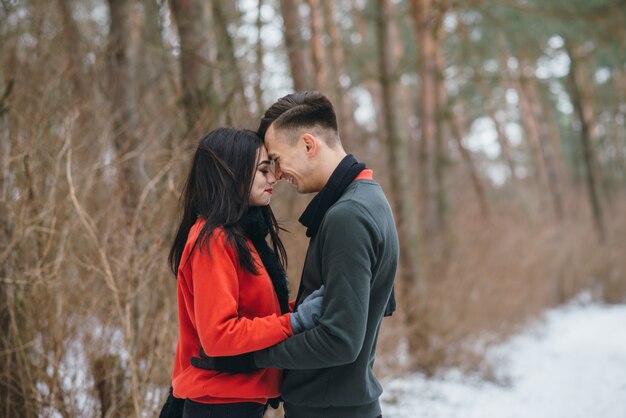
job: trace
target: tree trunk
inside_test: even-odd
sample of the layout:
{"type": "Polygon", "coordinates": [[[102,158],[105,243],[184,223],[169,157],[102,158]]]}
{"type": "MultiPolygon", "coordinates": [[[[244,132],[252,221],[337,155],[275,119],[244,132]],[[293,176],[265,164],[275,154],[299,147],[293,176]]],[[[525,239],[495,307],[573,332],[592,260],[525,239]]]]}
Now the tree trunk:
{"type": "Polygon", "coordinates": [[[556,114],[557,110],[544,100],[542,107],[546,112],[544,115],[544,120],[545,120],[551,141],[551,145],[554,152],[555,167],[564,195],[564,197],[567,192],[568,178],[565,166],[565,161],[564,157],[562,135],[559,126],[558,115],[556,114]]]}
{"type": "MultiPolygon", "coordinates": [[[[443,11],[435,20],[433,31],[435,35],[433,40],[434,68],[434,75],[433,79],[435,83],[436,96],[435,131],[435,165],[434,169],[435,179],[434,185],[435,189],[436,214],[435,219],[438,231],[442,242],[441,254],[444,262],[449,251],[448,234],[448,201],[445,182],[446,169],[448,165],[448,155],[447,138],[444,125],[445,115],[448,111],[448,101],[446,87],[443,78],[443,74],[445,67],[443,52],[441,46],[444,34],[442,21],[444,16],[443,11]]],[[[441,7],[446,6],[440,1],[441,7]]]]}
{"type": "Polygon", "coordinates": [[[210,59],[209,41],[205,35],[207,25],[202,0],[169,0],[169,7],[178,32],[180,47],[180,74],[183,93],[182,102],[185,113],[188,131],[192,137],[198,133],[213,125],[218,119],[218,113],[216,105],[210,59]]]}
{"type": "MultiPolygon", "coordinates": [[[[14,278],[15,253],[11,248],[15,232],[15,227],[8,207],[5,203],[11,201],[10,192],[14,188],[13,176],[10,171],[11,143],[8,126],[6,126],[7,115],[0,112],[0,165],[0,201],[2,205],[0,212],[0,354],[0,400],[0,417],[24,417],[29,418],[38,416],[32,397],[28,389],[33,387],[32,382],[24,381],[31,375],[30,370],[32,366],[28,360],[31,356],[27,347],[19,336],[20,327],[13,325],[22,321],[21,307],[25,301],[16,291],[17,285],[12,282],[14,278]]],[[[7,97],[10,92],[2,91],[0,97],[7,97]]],[[[2,105],[0,100],[0,110],[2,105]]]]}
{"type": "Polygon", "coordinates": [[[311,36],[310,43],[311,47],[314,72],[315,84],[316,89],[324,93],[329,93],[327,71],[328,65],[325,56],[325,50],[322,39],[323,35],[323,15],[319,0],[307,0],[307,4],[309,5],[311,26],[311,36]]]}
{"type": "Polygon", "coordinates": [[[379,0],[377,4],[378,59],[380,82],[382,89],[382,105],[384,116],[383,134],[386,139],[388,167],[394,167],[390,174],[390,182],[400,244],[400,265],[398,289],[397,293],[409,334],[409,353],[416,353],[427,347],[426,328],[424,324],[426,306],[425,301],[426,293],[424,280],[418,278],[419,271],[418,260],[418,235],[415,215],[412,210],[414,200],[410,183],[408,179],[407,143],[400,137],[395,116],[394,99],[396,95],[396,84],[393,79],[396,65],[393,61],[393,40],[389,33],[391,9],[391,0],[379,0]],[[414,301],[417,296],[417,305],[414,301]]]}
{"type": "MultiPolygon", "coordinates": [[[[615,113],[614,117],[615,125],[615,131],[614,138],[617,161],[621,175],[619,181],[622,185],[626,180],[626,105],[626,70],[623,66],[615,71],[614,81],[616,88],[614,89],[615,93],[615,113]],[[617,118],[621,118],[622,122],[618,127],[617,118]]],[[[623,13],[619,15],[620,41],[620,53],[622,57],[626,56],[626,15],[623,13]]]]}
{"type": "MultiPolygon", "coordinates": [[[[130,18],[132,14],[131,3],[125,0],[109,0],[110,20],[108,55],[109,84],[111,93],[110,100],[112,111],[112,124],[114,145],[119,163],[117,165],[117,189],[120,197],[122,210],[122,227],[130,229],[140,192],[140,177],[137,170],[138,143],[137,132],[137,111],[135,93],[135,81],[133,75],[134,64],[129,55],[132,29],[130,18]]],[[[139,332],[140,309],[137,289],[139,284],[137,275],[133,273],[132,245],[133,236],[128,241],[120,246],[119,263],[125,267],[118,272],[118,279],[128,294],[133,296],[125,299],[125,310],[129,327],[124,329],[124,342],[129,352],[130,386],[129,390],[135,414],[139,416],[141,412],[137,364],[139,360],[136,356],[137,339],[139,332]]],[[[120,399],[117,403],[125,403],[126,399],[120,399]]]]}
{"type": "Polygon", "coordinates": [[[535,84],[535,80],[523,78],[521,85],[523,97],[527,100],[527,106],[531,112],[531,116],[534,121],[536,131],[537,141],[546,173],[549,191],[556,220],[560,221],[563,216],[562,190],[558,176],[555,159],[555,154],[550,137],[550,133],[544,116],[546,112],[542,108],[541,99],[538,94],[535,84]]]}
{"type": "MultiPolygon", "coordinates": [[[[0,48],[3,58],[0,85],[0,354],[0,416],[32,418],[40,416],[42,412],[40,404],[36,401],[41,394],[34,383],[37,378],[38,367],[33,362],[39,353],[33,352],[32,341],[38,331],[25,321],[30,318],[28,307],[33,304],[29,297],[35,287],[33,279],[20,275],[31,260],[24,260],[21,252],[16,251],[18,240],[28,234],[23,228],[31,229],[34,225],[24,224],[24,220],[34,219],[35,206],[32,201],[32,185],[19,185],[19,178],[23,176],[17,166],[23,160],[25,166],[28,157],[37,152],[20,143],[26,139],[25,135],[17,134],[19,123],[19,96],[13,101],[14,94],[19,92],[14,88],[21,69],[19,57],[18,37],[5,37],[0,34],[0,48]],[[14,192],[21,189],[25,194],[17,199],[14,192]]],[[[33,20],[39,19],[39,15],[46,15],[51,10],[40,7],[34,14],[33,20]]],[[[3,2],[6,14],[11,14],[10,7],[16,7],[3,2]]],[[[28,242],[29,247],[36,244],[32,242],[28,242]]],[[[28,180],[32,182],[29,171],[28,180]]]]}
{"type": "Polygon", "coordinates": [[[369,30],[367,14],[366,12],[367,4],[363,4],[358,0],[350,0],[350,7],[352,19],[353,19],[354,31],[358,36],[359,42],[361,43],[365,42],[367,34],[369,30]]]}
{"type": "MultiPolygon", "coordinates": [[[[122,0],[109,0],[111,19],[109,36],[108,57],[108,66],[114,145],[119,157],[137,151],[136,124],[136,109],[134,93],[133,67],[128,52],[130,36],[130,22],[128,18],[131,12],[129,8],[129,2],[122,0]]],[[[123,207],[129,220],[138,195],[137,178],[134,168],[137,163],[133,160],[128,160],[118,165],[119,170],[117,178],[119,192],[122,199],[123,207]]]]}
{"type": "Polygon", "coordinates": [[[488,104],[487,109],[489,115],[493,122],[496,129],[498,142],[501,148],[503,158],[509,172],[509,179],[514,186],[517,181],[515,163],[512,154],[509,138],[505,128],[506,122],[499,119],[498,113],[493,106],[488,104]]]}
{"type": "Polygon", "coordinates": [[[234,41],[228,31],[228,25],[231,20],[224,9],[225,3],[221,0],[211,0],[211,7],[213,19],[213,24],[216,29],[216,38],[218,41],[218,65],[221,70],[220,72],[224,91],[222,93],[221,107],[226,110],[227,117],[226,124],[231,125],[240,124],[244,121],[251,120],[250,105],[245,94],[245,87],[235,52],[235,46],[234,41]]]}
{"type": "Polygon", "coordinates": [[[143,98],[151,93],[156,93],[153,97],[159,94],[159,79],[167,68],[167,55],[164,47],[162,33],[162,26],[158,1],[156,0],[141,0],[140,39],[139,44],[133,49],[138,56],[135,73],[139,75],[138,80],[138,94],[139,98],[143,98]],[[158,90],[154,92],[155,88],[158,90]]]}
{"type": "Polygon", "coordinates": [[[255,47],[256,63],[255,61],[256,77],[254,86],[256,109],[256,115],[259,119],[264,113],[266,111],[262,93],[263,91],[262,82],[264,75],[264,62],[263,64],[264,53],[262,33],[263,25],[263,21],[261,13],[264,2],[262,0],[258,0],[257,11],[256,29],[257,31],[257,39],[255,47]]]}
{"type": "MultiPolygon", "coordinates": [[[[484,98],[486,111],[496,127],[497,139],[501,149],[501,154],[509,172],[509,179],[515,187],[516,179],[515,164],[513,158],[509,139],[505,129],[505,122],[499,119],[497,109],[497,105],[492,102],[492,95],[484,81],[483,77],[479,76],[478,75],[476,83],[484,98]]],[[[501,83],[501,89],[505,92],[507,87],[503,80],[501,83]]],[[[506,78],[507,71],[505,66],[500,73],[506,78]]],[[[504,64],[506,65],[506,60],[503,60],[504,64]]]]}
{"type": "MultiPolygon", "coordinates": [[[[119,402],[125,399],[124,392],[124,370],[120,356],[113,354],[108,354],[96,358],[91,365],[91,373],[93,377],[95,389],[101,406],[100,411],[102,418],[106,418],[112,416],[128,416],[132,415],[132,410],[126,401],[119,402]]],[[[138,414],[134,416],[142,416],[138,414]]]]}
{"type": "MultiPolygon", "coordinates": [[[[284,41],[291,74],[295,91],[301,91],[310,90],[315,88],[315,81],[312,76],[311,61],[309,53],[309,46],[303,39],[300,32],[303,25],[299,10],[302,3],[301,0],[280,0],[280,7],[284,28],[284,41]]],[[[288,219],[293,219],[295,215],[297,197],[297,193],[290,193],[287,198],[288,202],[288,219]]]]}
{"type": "Polygon", "coordinates": [[[624,89],[626,89],[626,78],[624,69],[617,69],[613,79],[614,87],[614,98],[612,106],[613,108],[611,136],[615,155],[614,160],[616,182],[621,185],[626,179],[626,127],[618,122],[619,119],[626,120],[626,112],[619,108],[622,103],[626,103],[626,94],[624,89]]]}
{"type": "Polygon", "coordinates": [[[529,99],[526,93],[521,80],[518,78],[512,80],[513,85],[517,93],[519,100],[521,123],[526,139],[525,143],[529,150],[529,155],[533,176],[537,187],[541,194],[547,187],[547,179],[544,170],[544,166],[541,164],[540,137],[539,129],[531,107],[529,99]]]}
{"type": "Polygon", "coordinates": [[[303,23],[298,10],[300,4],[300,0],[280,0],[281,13],[283,17],[285,44],[295,91],[302,91],[311,89],[313,86],[308,66],[308,62],[305,58],[306,45],[302,39],[300,33],[303,23]]]}
{"type": "Polygon", "coordinates": [[[435,50],[435,42],[433,30],[433,0],[410,0],[415,42],[421,50],[418,72],[420,76],[420,108],[419,117],[421,125],[421,135],[418,152],[418,169],[419,201],[421,205],[421,216],[424,234],[427,238],[433,235],[437,229],[434,202],[434,151],[436,139],[436,108],[437,104],[435,50]]]}
{"type": "Polygon", "coordinates": [[[84,94],[84,85],[81,68],[80,43],[80,36],[77,26],[72,17],[69,3],[65,0],[57,0],[56,2],[58,11],[62,21],[65,51],[68,63],[67,66],[67,72],[71,86],[72,100],[76,106],[80,103],[84,94]]]}
{"type": "Polygon", "coordinates": [[[490,215],[489,205],[487,203],[486,196],[483,183],[480,178],[474,164],[471,154],[463,144],[463,139],[466,135],[465,128],[466,124],[463,117],[463,111],[459,112],[450,112],[448,121],[452,134],[453,139],[456,143],[464,163],[467,168],[477,199],[483,219],[488,219],[490,215]]]}
{"type": "Polygon", "coordinates": [[[570,60],[570,70],[568,76],[569,86],[572,102],[581,127],[581,142],[583,153],[583,161],[589,199],[592,210],[595,228],[601,243],[605,243],[606,239],[606,234],[603,210],[601,205],[597,181],[595,156],[592,144],[592,139],[589,127],[590,123],[584,110],[584,101],[579,84],[580,82],[577,71],[578,58],[570,45],[566,43],[565,48],[570,60]]]}
{"type": "Polygon", "coordinates": [[[343,84],[350,82],[345,67],[345,62],[343,50],[341,43],[341,36],[338,29],[339,23],[335,15],[334,3],[328,1],[323,3],[323,7],[327,31],[329,36],[332,64],[334,70],[333,83],[333,92],[334,102],[338,104],[336,108],[341,131],[350,133],[341,138],[345,145],[346,139],[350,137],[350,134],[354,133],[355,123],[353,116],[353,105],[346,85],[343,84]]]}

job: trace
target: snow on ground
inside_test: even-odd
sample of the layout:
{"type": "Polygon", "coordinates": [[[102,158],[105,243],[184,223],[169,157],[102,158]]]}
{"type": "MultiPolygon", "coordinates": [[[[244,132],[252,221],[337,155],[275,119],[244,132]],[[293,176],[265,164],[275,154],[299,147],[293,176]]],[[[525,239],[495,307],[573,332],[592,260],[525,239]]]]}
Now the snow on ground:
{"type": "Polygon", "coordinates": [[[626,418],[626,305],[602,305],[589,302],[590,297],[582,297],[569,304],[547,312],[540,323],[532,325],[524,332],[490,351],[489,356],[499,367],[497,374],[507,385],[490,383],[452,371],[438,378],[428,380],[419,375],[383,381],[383,417],[388,418],[619,418],[626,418]]]}

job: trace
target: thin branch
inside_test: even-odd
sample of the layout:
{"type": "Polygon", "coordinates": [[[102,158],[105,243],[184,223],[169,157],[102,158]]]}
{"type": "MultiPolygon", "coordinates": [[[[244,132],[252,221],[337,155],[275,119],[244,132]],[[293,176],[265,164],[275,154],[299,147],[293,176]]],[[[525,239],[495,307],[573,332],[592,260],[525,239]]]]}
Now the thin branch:
{"type": "Polygon", "coordinates": [[[117,285],[107,256],[98,239],[95,223],[93,221],[80,204],[77,198],[72,175],[72,155],[71,140],[68,135],[64,146],[67,147],[66,172],[66,176],[69,188],[70,197],[76,212],[89,237],[97,249],[99,257],[104,269],[104,276],[105,282],[109,288],[113,293],[115,303],[121,317],[123,317],[123,310],[119,298],[120,291],[117,285]]]}

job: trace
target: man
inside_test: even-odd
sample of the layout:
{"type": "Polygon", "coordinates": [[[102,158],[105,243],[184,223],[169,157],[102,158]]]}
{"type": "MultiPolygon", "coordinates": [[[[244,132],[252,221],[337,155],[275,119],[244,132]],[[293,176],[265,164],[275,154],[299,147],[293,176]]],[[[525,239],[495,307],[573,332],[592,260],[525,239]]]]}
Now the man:
{"type": "MultiPolygon", "coordinates": [[[[379,401],[382,389],[372,371],[378,334],[384,314],[391,314],[396,305],[392,292],[399,254],[397,234],[390,206],[381,188],[372,178],[372,172],[344,151],[339,137],[335,113],[330,101],[319,92],[296,92],[280,99],[265,112],[258,133],[264,137],[269,156],[275,163],[276,177],[291,182],[299,193],[319,192],[306,209],[300,219],[310,240],[295,307],[323,284],[325,289],[322,311],[317,327],[296,335],[277,345],[248,355],[256,367],[285,369],[281,391],[287,418],[374,418],[382,416],[379,401]]],[[[221,363],[217,357],[214,367],[225,371],[241,371],[241,364],[232,369],[232,357],[221,363]]]]}

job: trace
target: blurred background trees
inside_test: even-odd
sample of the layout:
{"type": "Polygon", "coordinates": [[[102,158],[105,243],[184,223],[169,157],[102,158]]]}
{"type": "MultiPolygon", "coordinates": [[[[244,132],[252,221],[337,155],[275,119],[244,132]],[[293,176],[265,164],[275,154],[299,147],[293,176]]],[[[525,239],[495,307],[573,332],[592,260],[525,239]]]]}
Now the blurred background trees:
{"type": "MultiPolygon", "coordinates": [[[[295,89],[320,89],[336,106],[344,146],[375,170],[393,205],[400,233],[402,266],[397,279],[400,311],[383,326],[377,366],[382,374],[395,373],[400,366],[433,374],[442,368],[455,367],[489,377],[489,367],[480,356],[485,346],[508,335],[531,317],[587,288],[606,302],[622,302],[626,293],[626,196],[626,1],[448,0],[238,0],[1,0],[0,15],[0,417],[154,416],[168,389],[177,332],[174,276],[167,269],[166,255],[177,223],[177,200],[191,151],[202,133],[222,125],[255,128],[266,106],[295,89]]],[[[292,232],[285,235],[291,261],[289,271],[292,289],[296,288],[307,242],[296,220],[309,199],[282,185],[273,203],[280,220],[292,232]]]]}

